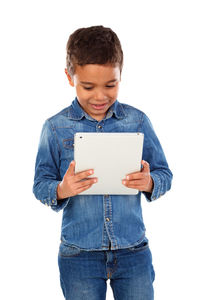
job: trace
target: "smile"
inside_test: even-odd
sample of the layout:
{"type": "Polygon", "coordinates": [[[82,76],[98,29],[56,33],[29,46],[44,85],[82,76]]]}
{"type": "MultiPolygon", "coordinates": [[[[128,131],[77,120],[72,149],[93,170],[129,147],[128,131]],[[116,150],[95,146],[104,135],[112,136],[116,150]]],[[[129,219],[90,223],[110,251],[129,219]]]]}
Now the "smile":
{"type": "Polygon", "coordinates": [[[91,106],[95,109],[100,110],[105,108],[107,104],[106,102],[105,104],[99,105],[91,104],[91,106]]]}

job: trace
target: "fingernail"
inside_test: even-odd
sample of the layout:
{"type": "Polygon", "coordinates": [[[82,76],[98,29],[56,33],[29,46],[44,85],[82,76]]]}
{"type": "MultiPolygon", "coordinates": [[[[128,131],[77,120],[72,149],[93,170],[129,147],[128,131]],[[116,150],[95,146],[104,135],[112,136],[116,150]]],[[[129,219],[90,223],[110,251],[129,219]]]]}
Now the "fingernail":
{"type": "Polygon", "coordinates": [[[129,180],[129,176],[126,176],[126,179],[129,180]]]}
{"type": "Polygon", "coordinates": [[[122,182],[124,185],[126,181],[123,180],[122,182]]]}

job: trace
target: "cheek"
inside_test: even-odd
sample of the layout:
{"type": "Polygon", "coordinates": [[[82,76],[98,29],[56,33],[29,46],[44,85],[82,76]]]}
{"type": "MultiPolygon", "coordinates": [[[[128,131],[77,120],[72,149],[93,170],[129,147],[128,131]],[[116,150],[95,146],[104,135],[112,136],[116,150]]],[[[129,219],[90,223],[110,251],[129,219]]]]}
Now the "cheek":
{"type": "Polygon", "coordinates": [[[78,87],[77,85],[76,90],[77,95],[82,95],[82,91],[80,87],[78,87]]]}
{"type": "Polygon", "coordinates": [[[115,98],[115,100],[118,94],[119,87],[116,87],[116,88],[109,91],[109,94],[111,98],[115,98]]]}
{"type": "Polygon", "coordinates": [[[88,99],[88,95],[87,91],[83,90],[82,88],[76,87],[76,92],[77,96],[79,99],[83,99],[83,101],[88,99]]]}

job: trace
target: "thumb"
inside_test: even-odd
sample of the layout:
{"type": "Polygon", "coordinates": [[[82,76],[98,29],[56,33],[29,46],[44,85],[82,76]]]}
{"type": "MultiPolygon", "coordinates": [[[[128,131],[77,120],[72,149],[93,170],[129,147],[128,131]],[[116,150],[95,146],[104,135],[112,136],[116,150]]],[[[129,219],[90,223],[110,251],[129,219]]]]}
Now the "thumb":
{"type": "Polygon", "coordinates": [[[70,162],[68,169],[66,173],[68,175],[73,176],[75,172],[75,161],[74,160],[70,162]]]}
{"type": "Polygon", "coordinates": [[[143,166],[142,172],[150,172],[150,170],[149,163],[147,161],[143,160],[142,161],[141,163],[143,166]]]}

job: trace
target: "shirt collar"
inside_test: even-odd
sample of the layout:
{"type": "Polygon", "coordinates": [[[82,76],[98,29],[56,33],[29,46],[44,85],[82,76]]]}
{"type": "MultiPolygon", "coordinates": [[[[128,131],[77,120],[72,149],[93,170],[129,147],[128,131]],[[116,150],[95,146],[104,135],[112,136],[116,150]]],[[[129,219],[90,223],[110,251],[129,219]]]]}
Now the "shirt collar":
{"type": "MultiPolygon", "coordinates": [[[[96,119],[94,119],[85,112],[80,105],[78,101],[77,96],[73,101],[68,112],[68,117],[71,119],[75,120],[79,120],[83,118],[84,117],[90,120],[94,121],[96,119]]],[[[109,118],[113,116],[111,115],[115,115],[115,117],[119,119],[123,119],[126,115],[124,110],[122,106],[118,101],[117,98],[116,100],[109,109],[104,119],[108,119],[109,118]]]]}

